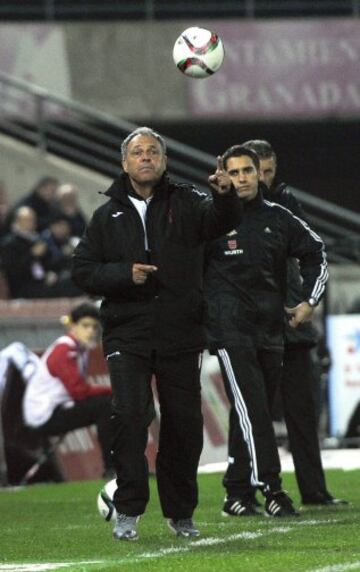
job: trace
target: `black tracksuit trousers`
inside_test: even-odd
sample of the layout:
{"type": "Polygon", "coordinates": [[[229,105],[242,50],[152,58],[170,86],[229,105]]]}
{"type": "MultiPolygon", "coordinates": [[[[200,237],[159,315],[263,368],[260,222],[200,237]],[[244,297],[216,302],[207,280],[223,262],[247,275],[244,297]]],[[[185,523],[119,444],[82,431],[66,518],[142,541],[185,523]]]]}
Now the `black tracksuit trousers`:
{"type": "Polygon", "coordinates": [[[61,406],[57,407],[48,421],[38,429],[43,434],[49,436],[59,435],[80,428],[96,425],[98,438],[102,453],[105,470],[112,469],[111,448],[112,435],[111,422],[111,395],[107,394],[98,394],[75,402],[74,406],[69,408],[61,406]]]}
{"type": "MultiPolygon", "coordinates": [[[[324,471],[322,465],[317,429],[317,422],[314,385],[316,384],[314,366],[310,348],[301,346],[285,348],[282,371],[277,370],[275,353],[275,367],[271,367],[271,361],[267,352],[260,352],[260,360],[267,392],[270,411],[271,411],[277,384],[279,386],[291,452],[293,457],[297,482],[302,499],[316,496],[317,492],[327,493],[324,471]]],[[[229,443],[229,456],[234,458],[234,462],[230,464],[224,479],[224,485],[229,496],[241,498],[251,493],[249,457],[234,409],[230,410],[229,443]]]]}
{"type": "Polygon", "coordinates": [[[318,383],[310,348],[300,345],[285,349],[284,358],[284,369],[280,387],[284,416],[288,433],[290,448],[293,458],[297,482],[302,499],[315,496],[319,492],[326,493],[326,486],[324,473],[322,465],[318,435],[315,395],[314,387],[318,383]]]}
{"type": "Polygon", "coordinates": [[[175,356],[160,356],[155,353],[149,358],[126,353],[117,353],[107,359],[113,392],[113,462],[117,475],[117,489],[114,496],[114,502],[118,513],[134,516],[143,514],[149,499],[148,466],[145,454],[148,436],[148,428],[154,416],[154,410],[151,380],[155,374],[160,407],[160,422],[159,447],[156,462],[156,471],[158,491],[163,514],[167,518],[179,519],[191,517],[198,501],[197,470],[203,443],[203,422],[201,410],[200,359],[198,352],[179,354],[175,356]]]}
{"type": "Polygon", "coordinates": [[[217,350],[218,357],[226,391],[231,405],[230,414],[230,423],[228,448],[229,452],[229,464],[223,480],[228,496],[235,497],[241,497],[252,493],[252,487],[256,487],[264,492],[281,490],[280,461],[268,403],[274,393],[281,374],[282,352],[257,351],[253,349],[245,349],[238,347],[217,350]]]}

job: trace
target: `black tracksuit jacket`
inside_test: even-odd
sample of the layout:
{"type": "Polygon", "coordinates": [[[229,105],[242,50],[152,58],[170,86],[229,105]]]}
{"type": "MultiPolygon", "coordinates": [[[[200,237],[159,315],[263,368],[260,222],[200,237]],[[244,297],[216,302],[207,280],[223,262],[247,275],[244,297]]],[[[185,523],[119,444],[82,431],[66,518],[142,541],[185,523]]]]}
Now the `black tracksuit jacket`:
{"type": "Polygon", "coordinates": [[[323,242],[309,227],[303,220],[295,216],[287,209],[277,204],[264,200],[260,190],[254,200],[244,203],[244,212],[242,223],[226,235],[209,243],[206,252],[205,294],[207,310],[207,322],[208,344],[211,351],[220,348],[240,346],[250,348],[258,348],[281,351],[283,347],[283,326],[284,306],[286,298],[287,257],[299,258],[302,278],[302,301],[313,297],[318,301],[323,293],[328,274],[323,242]]]}
{"type": "Polygon", "coordinates": [[[110,200],[96,210],[88,227],[74,254],[72,275],[76,284],[89,294],[103,297],[101,308],[104,348],[105,354],[120,351],[147,356],[154,350],[166,354],[202,350],[205,342],[203,323],[203,242],[223,234],[241,222],[242,206],[233,188],[227,195],[214,194],[213,199],[190,185],[182,185],[171,182],[165,174],[157,186],[146,211],[146,231],[149,248],[145,251],[145,235],[142,221],[129,196],[133,192],[127,175],[122,174],[105,194],[110,200]],[[156,265],[159,270],[148,277],[145,285],[134,285],[132,278],[132,266],[135,262],[156,265]]]}
{"type": "MultiPolygon", "coordinates": [[[[292,213],[301,218],[308,223],[306,215],[294,194],[295,189],[283,182],[279,183],[275,182],[269,191],[264,184],[262,187],[264,198],[272,202],[275,202],[289,209],[292,213]]],[[[306,322],[301,324],[296,328],[290,327],[285,318],[285,337],[284,342],[286,348],[308,347],[309,348],[315,347],[318,341],[318,334],[312,322],[306,322]]],[[[290,257],[287,264],[287,282],[286,305],[289,307],[294,307],[302,301],[302,284],[297,261],[290,257]]]]}

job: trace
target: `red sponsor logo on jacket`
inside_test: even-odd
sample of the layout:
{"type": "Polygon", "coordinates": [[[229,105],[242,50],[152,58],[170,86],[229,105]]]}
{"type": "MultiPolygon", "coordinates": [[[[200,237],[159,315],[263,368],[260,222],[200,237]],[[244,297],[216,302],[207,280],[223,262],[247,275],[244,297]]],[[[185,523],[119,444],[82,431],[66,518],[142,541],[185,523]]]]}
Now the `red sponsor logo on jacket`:
{"type": "Polygon", "coordinates": [[[234,240],[228,240],[228,243],[227,243],[230,250],[235,250],[237,247],[237,241],[233,239],[234,240]]]}

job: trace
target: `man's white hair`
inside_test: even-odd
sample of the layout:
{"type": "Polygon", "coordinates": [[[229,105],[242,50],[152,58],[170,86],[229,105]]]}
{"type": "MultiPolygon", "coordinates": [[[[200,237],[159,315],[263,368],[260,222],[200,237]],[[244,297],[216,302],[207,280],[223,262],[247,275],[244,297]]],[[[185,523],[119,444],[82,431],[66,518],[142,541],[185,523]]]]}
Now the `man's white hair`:
{"type": "Polygon", "coordinates": [[[145,127],[140,127],[131,132],[123,141],[121,147],[121,156],[122,162],[125,158],[127,153],[128,146],[132,139],[138,135],[142,135],[152,137],[158,141],[162,149],[164,156],[166,153],[166,145],[165,141],[157,132],[152,129],[148,127],[144,126],[145,127]]]}

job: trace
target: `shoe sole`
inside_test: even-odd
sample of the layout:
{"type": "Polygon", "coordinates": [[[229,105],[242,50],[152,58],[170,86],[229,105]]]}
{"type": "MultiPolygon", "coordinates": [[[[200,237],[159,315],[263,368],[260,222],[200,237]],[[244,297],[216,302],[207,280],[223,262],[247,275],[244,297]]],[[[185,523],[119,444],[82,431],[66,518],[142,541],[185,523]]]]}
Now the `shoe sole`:
{"type": "Polygon", "coordinates": [[[262,516],[262,513],[258,512],[251,514],[246,514],[242,513],[238,514],[233,514],[222,511],[221,514],[224,517],[234,517],[234,518],[238,517],[249,518],[253,517],[262,516]]]}
{"type": "Polygon", "coordinates": [[[139,537],[138,535],[134,536],[135,537],[117,536],[114,532],[113,535],[114,540],[121,541],[130,542],[137,541],[139,537]]]}
{"type": "Polygon", "coordinates": [[[343,501],[341,502],[336,502],[328,503],[316,502],[310,503],[312,502],[303,502],[301,506],[310,507],[320,508],[325,507],[331,507],[348,506],[350,503],[347,501],[343,501]]]}
{"type": "Polygon", "coordinates": [[[264,514],[266,517],[273,518],[286,518],[299,517],[300,515],[301,514],[297,512],[289,514],[271,514],[265,511],[264,514]]]}

